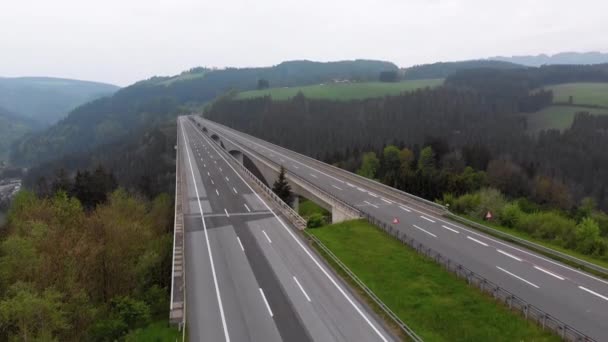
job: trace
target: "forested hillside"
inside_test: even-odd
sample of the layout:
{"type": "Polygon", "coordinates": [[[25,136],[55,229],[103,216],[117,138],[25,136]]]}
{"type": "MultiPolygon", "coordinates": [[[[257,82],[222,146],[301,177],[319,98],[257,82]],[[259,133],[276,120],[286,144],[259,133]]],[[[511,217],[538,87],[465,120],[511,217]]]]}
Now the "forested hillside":
{"type": "Polygon", "coordinates": [[[305,61],[285,62],[273,67],[259,68],[213,70],[198,68],[174,77],[155,77],[120,90],[111,97],[103,98],[86,104],[72,111],[69,116],[47,130],[27,137],[17,145],[12,154],[12,161],[20,165],[30,165],[89,150],[97,146],[118,141],[135,131],[153,127],[174,118],[178,113],[190,111],[189,107],[203,104],[231,89],[244,90],[256,88],[259,80],[263,79],[273,86],[284,86],[314,84],[335,79],[376,80],[381,71],[398,69],[394,64],[385,62],[358,60],[352,61],[321,63],[305,61]]]}
{"type": "Polygon", "coordinates": [[[75,154],[39,164],[29,170],[24,180],[24,184],[27,188],[35,190],[39,194],[44,194],[49,192],[55,179],[59,177],[75,175],[76,170],[91,169],[101,166],[111,171],[116,178],[118,185],[135,193],[151,198],[163,193],[174,193],[175,163],[176,125],[175,121],[140,132],[135,132],[127,138],[117,142],[97,147],[89,151],[75,154]]]}
{"type": "Polygon", "coordinates": [[[0,162],[6,162],[8,158],[11,145],[18,139],[36,127],[36,123],[30,121],[19,117],[4,108],[0,107],[0,162]]]}
{"type": "Polygon", "coordinates": [[[418,79],[422,79],[445,78],[458,71],[480,68],[503,69],[507,69],[522,68],[523,66],[509,62],[481,60],[470,60],[472,61],[450,62],[440,62],[429,64],[418,65],[404,69],[403,71],[405,79],[415,80],[418,79]]]}
{"type": "Polygon", "coordinates": [[[45,77],[34,77],[4,78],[0,77],[0,105],[20,117],[32,120],[42,126],[47,126],[56,122],[65,116],[76,107],[97,98],[110,95],[120,88],[113,85],[95,82],[45,77]]]}
{"type": "MultiPolygon", "coordinates": [[[[470,166],[472,170],[489,172],[488,167],[498,162],[507,163],[501,168],[505,173],[499,176],[502,190],[513,196],[524,196],[533,194],[536,182],[546,179],[553,194],[539,201],[549,202],[566,211],[584,196],[592,196],[601,208],[608,208],[608,158],[603,147],[608,145],[608,118],[578,114],[571,128],[563,132],[547,131],[534,138],[526,133],[527,120],[520,112],[534,111],[552,104],[552,91],[536,90],[546,84],[576,81],[604,81],[607,77],[605,65],[597,66],[557,66],[513,70],[477,69],[457,72],[446,80],[446,86],[389,97],[345,102],[308,99],[300,95],[288,101],[273,101],[269,98],[217,101],[205,114],[208,118],[300,152],[341,165],[352,170],[358,169],[364,152],[375,152],[379,154],[387,144],[410,148],[417,161],[423,145],[433,145],[435,161],[459,168],[470,166]]],[[[441,178],[429,179],[418,177],[418,185],[406,189],[432,199],[440,199],[445,192],[454,192],[441,178]]],[[[464,192],[476,189],[464,187],[464,192]]]]}

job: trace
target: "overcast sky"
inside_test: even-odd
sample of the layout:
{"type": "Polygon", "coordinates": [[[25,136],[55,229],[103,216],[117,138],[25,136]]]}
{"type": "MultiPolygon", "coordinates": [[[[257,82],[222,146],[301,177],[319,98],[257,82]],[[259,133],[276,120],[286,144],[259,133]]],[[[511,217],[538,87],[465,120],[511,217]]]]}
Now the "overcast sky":
{"type": "Polygon", "coordinates": [[[363,58],[389,60],[403,67],[417,64],[505,55],[552,53],[567,51],[608,51],[608,0],[276,0],[0,0],[0,76],[54,76],[108,82],[123,86],[156,75],[172,75],[195,66],[270,66],[286,60],[303,59],[325,61],[363,58]]]}

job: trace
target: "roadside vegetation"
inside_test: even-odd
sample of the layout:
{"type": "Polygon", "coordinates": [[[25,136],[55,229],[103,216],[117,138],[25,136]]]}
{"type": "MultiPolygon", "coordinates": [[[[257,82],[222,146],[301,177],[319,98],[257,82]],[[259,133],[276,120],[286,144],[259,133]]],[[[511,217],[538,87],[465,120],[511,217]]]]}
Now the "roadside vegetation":
{"type": "Polygon", "coordinates": [[[308,98],[321,99],[344,100],[361,99],[394,95],[423,88],[440,86],[443,82],[443,79],[422,79],[420,80],[410,80],[398,82],[370,82],[336,83],[327,83],[309,86],[292,87],[274,88],[242,92],[237,94],[236,99],[245,99],[268,96],[272,97],[273,100],[285,100],[295,97],[299,92],[308,98]]]}
{"type": "Polygon", "coordinates": [[[303,217],[307,222],[307,228],[313,228],[323,226],[331,222],[331,213],[327,210],[321,207],[307,198],[300,197],[298,211],[299,215],[303,217]]]}
{"type": "Polygon", "coordinates": [[[175,331],[165,329],[168,312],[168,292],[170,278],[173,212],[172,199],[166,194],[150,200],[118,188],[112,174],[101,169],[78,172],[74,179],[63,174],[55,179],[45,193],[39,195],[28,191],[21,191],[15,198],[9,210],[7,223],[0,232],[0,340],[45,341],[112,341],[121,340],[132,331],[131,340],[147,341],[158,332],[162,336],[173,336],[175,331]]]}
{"type": "Polygon", "coordinates": [[[388,306],[407,324],[426,341],[559,341],[558,337],[544,331],[518,314],[510,311],[507,307],[465,283],[433,261],[425,257],[363,220],[355,220],[308,230],[318,238],[344,263],[388,306]]]}
{"type": "MultiPolygon", "coordinates": [[[[541,206],[525,198],[509,200],[496,189],[485,188],[476,192],[456,197],[446,194],[442,203],[449,204],[451,210],[480,223],[489,224],[493,227],[540,244],[595,263],[604,267],[608,267],[608,215],[598,210],[593,199],[586,197],[576,209],[569,211],[562,211],[554,209],[545,209],[541,206]],[[493,213],[493,219],[489,222],[483,220],[487,212],[493,213]]],[[[540,186],[552,186],[541,181],[540,186]]],[[[558,189],[547,189],[545,191],[554,191],[558,189]]]]}
{"type": "Polygon", "coordinates": [[[515,232],[521,237],[542,243],[549,247],[558,249],[576,257],[585,256],[587,260],[606,266],[608,262],[608,215],[599,209],[595,200],[588,196],[575,203],[571,194],[565,184],[549,177],[538,175],[531,177],[520,167],[507,158],[490,161],[485,171],[477,171],[470,167],[465,167],[458,154],[441,152],[446,155],[438,160],[435,151],[445,148],[440,146],[435,142],[421,149],[417,156],[414,152],[407,148],[400,149],[392,145],[385,147],[379,158],[374,151],[363,154],[361,164],[357,172],[361,175],[427,198],[434,198],[443,204],[449,205],[450,210],[479,222],[490,212],[493,218],[490,223],[500,227],[509,232],[515,232]]]}

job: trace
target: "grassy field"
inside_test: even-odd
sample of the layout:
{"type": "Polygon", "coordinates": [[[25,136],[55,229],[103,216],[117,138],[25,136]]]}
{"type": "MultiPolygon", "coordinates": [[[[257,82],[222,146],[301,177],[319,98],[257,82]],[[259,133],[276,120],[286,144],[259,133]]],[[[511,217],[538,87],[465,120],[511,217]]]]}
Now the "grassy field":
{"type": "Polygon", "coordinates": [[[546,88],[553,90],[554,96],[554,102],[561,103],[568,103],[570,95],[573,97],[573,104],[593,105],[608,107],[608,83],[567,83],[565,84],[561,84],[548,87],[546,88]]]}
{"type": "Polygon", "coordinates": [[[313,214],[320,214],[327,217],[331,216],[331,213],[325,209],[321,207],[315,203],[301,196],[299,202],[298,212],[303,218],[307,218],[313,214]]]}
{"type": "Polygon", "coordinates": [[[281,88],[275,88],[242,92],[237,95],[236,99],[241,99],[259,97],[269,95],[276,100],[284,100],[293,97],[301,90],[305,96],[311,98],[345,100],[381,97],[387,95],[396,95],[400,93],[427,87],[435,87],[443,84],[443,79],[427,79],[423,80],[412,80],[393,83],[375,82],[323,84],[317,85],[299,87],[281,88]]]}
{"type": "Polygon", "coordinates": [[[478,290],[469,286],[463,281],[433,262],[362,220],[356,220],[309,230],[329,248],[377,295],[405,322],[426,341],[559,341],[558,337],[543,331],[538,327],[478,290]]]}
{"type": "Polygon", "coordinates": [[[158,321],[151,324],[145,328],[136,330],[132,332],[125,337],[125,342],[168,342],[181,341],[182,337],[182,333],[177,330],[177,329],[167,326],[167,320],[161,320],[163,321],[158,321]]]}
{"type": "Polygon", "coordinates": [[[528,125],[528,131],[532,133],[536,133],[544,129],[557,129],[562,130],[570,127],[572,123],[575,113],[583,111],[598,115],[608,115],[608,109],[600,109],[572,106],[550,106],[534,113],[526,114],[528,125]]]}

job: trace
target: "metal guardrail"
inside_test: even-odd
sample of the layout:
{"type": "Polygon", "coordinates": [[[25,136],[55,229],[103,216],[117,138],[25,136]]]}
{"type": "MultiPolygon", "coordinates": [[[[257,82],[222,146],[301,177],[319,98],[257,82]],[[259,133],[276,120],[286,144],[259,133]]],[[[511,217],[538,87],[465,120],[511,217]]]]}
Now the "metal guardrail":
{"type": "Polygon", "coordinates": [[[555,258],[565,260],[569,262],[595,271],[608,276],[608,269],[584,260],[572,256],[567,254],[518,237],[470,220],[450,212],[445,215],[451,219],[485,232],[498,237],[504,240],[513,242],[519,245],[522,245],[546,255],[550,255],[555,258]]]}
{"type": "MultiPolygon", "coordinates": [[[[304,229],[306,226],[306,220],[302,217],[290,207],[269,188],[252,173],[241,164],[230,154],[223,150],[225,154],[229,156],[232,163],[238,166],[241,171],[245,172],[254,183],[262,189],[264,194],[270,195],[271,199],[278,205],[283,208],[287,207],[292,211],[291,216],[296,216],[296,222],[303,223],[303,228],[297,227],[301,230],[329,256],[354,282],[358,286],[374,301],[379,308],[383,310],[388,317],[408,336],[414,341],[424,341],[391,310],[387,305],[383,303],[381,299],[354,274],[345,264],[340,261],[338,257],[317,238],[309,233],[304,229]]],[[[220,145],[214,141],[215,145],[220,145]]]]}
{"type": "Polygon", "coordinates": [[[178,148],[180,139],[178,133],[176,146],[175,197],[174,228],[172,267],[171,281],[170,308],[169,319],[171,324],[176,325],[181,329],[185,329],[185,276],[184,241],[184,232],[183,207],[181,189],[181,177],[179,163],[180,161],[178,148]]]}
{"type": "Polygon", "coordinates": [[[544,329],[550,329],[566,341],[589,342],[595,342],[596,340],[576,329],[568,325],[537,307],[528,303],[521,298],[502,288],[489,280],[458,263],[453,261],[439,253],[417,241],[400,230],[387,223],[368,214],[364,214],[364,218],[401,242],[407,245],[443,266],[449,271],[466,280],[469,285],[476,286],[483,292],[490,294],[497,300],[505,303],[510,309],[520,311],[525,318],[538,324],[544,329]]]}
{"type": "MultiPolygon", "coordinates": [[[[557,260],[570,262],[569,263],[585,269],[592,270],[608,277],[608,268],[577,258],[567,254],[515,236],[469,220],[459,216],[451,212],[444,206],[383,184],[339,168],[329,164],[324,163],[308,156],[289,150],[277,145],[264,141],[280,150],[289,152],[294,154],[324,168],[326,170],[331,170],[336,175],[350,179],[354,183],[359,182],[359,185],[368,187],[373,184],[375,190],[380,190],[388,197],[395,197],[395,193],[405,196],[412,200],[418,201],[440,210],[439,214],[450,218],[464,224],[498,237],[504,240],[512,242],[549,256],[557,260]]],[[[248,134],[240,132],[220,124],[214,122],[212,123],[226,129],[248,137],[257,141],[263,141],[248,134]]]]}
{"type": "Polygon", "coordinates": [[[377,306],[381,308],[390,319],[412,340],[419,342],[424,341],[391,310],[387,305],[383,303],[381,299],[375,295],[372,290],[367,287],[345,264],[341,262],[339,258],[315,236],[305,231],[305,232],[309,239],[319,247],[334,262],[352,279],[354,283],[362,289],[377,306]]]}

